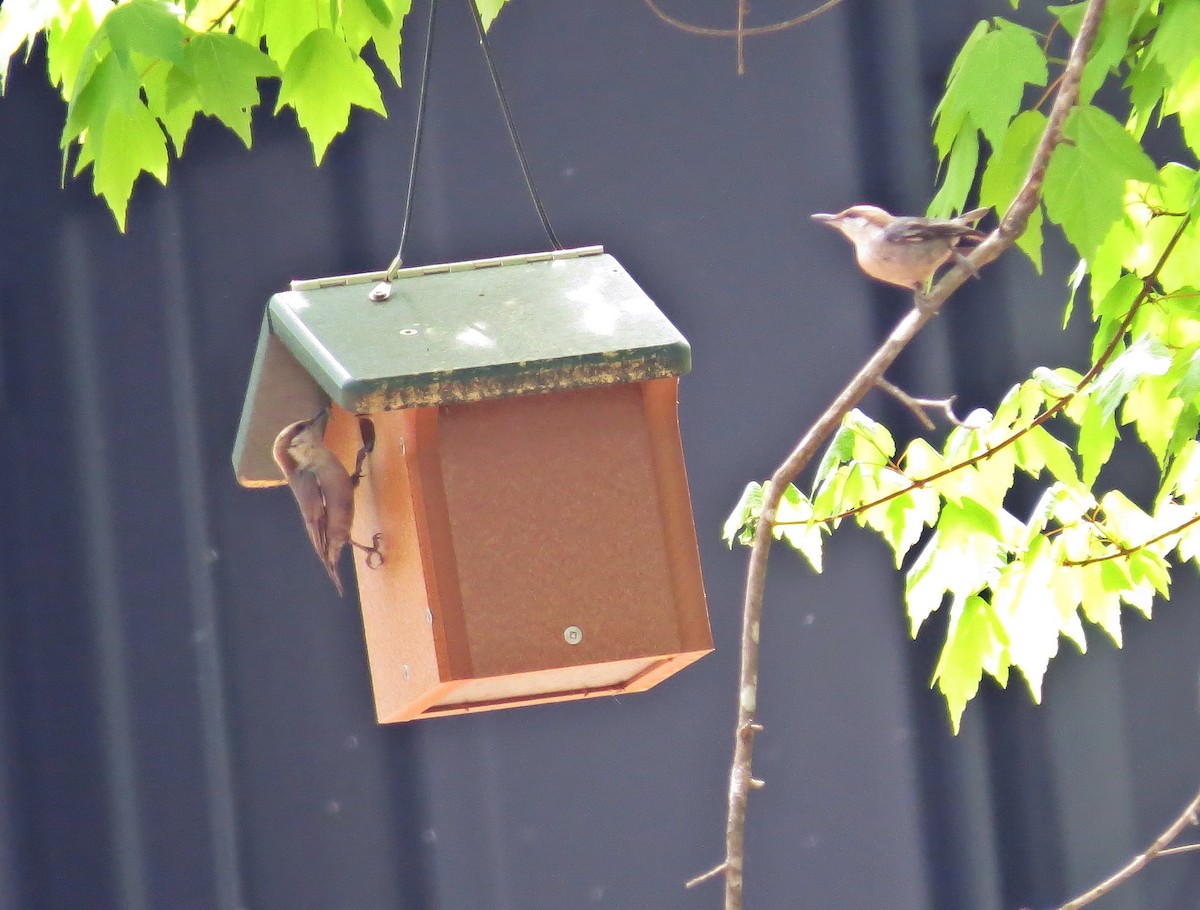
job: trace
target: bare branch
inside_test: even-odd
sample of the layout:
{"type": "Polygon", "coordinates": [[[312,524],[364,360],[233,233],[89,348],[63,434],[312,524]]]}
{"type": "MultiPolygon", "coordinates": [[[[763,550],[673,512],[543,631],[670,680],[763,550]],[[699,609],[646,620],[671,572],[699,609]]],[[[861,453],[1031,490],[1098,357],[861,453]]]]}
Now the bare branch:
{"type": "Polygon", "coordinates": [[[1158,856],[1182,855],[1187,853],[1200,852],[1200,843],[1193,843],[1164,849],[1159,852],[1158,856]]]}
{"type": "Polygon", "coordinates": [[[644,0],[646,5],[656,17],[665,23],[686,33],[703,37],[734,38],[740,40],[745,36],[754,36],[782,31],[805,23],[812,20],[840,4],[844,0],[828,0],[814,9],[790,19],[768,25],[745,28],[720,28],[697,26],[671,16],[661,9],[655,0],[644,0]]]}
{"type": "Polygon", "coordinates": [[[785,490],[841,422],[843,418],[883,376],[888,367],[967,277],[1011,247],[1027,226],[1028,219],[1039,202],[1043,180],[1053,150],[1061,142],[1063,122],[1078,99],[1079,82],[1104,9],[1106,0],[1089,0],[1058,93],[1023,186],[998,227],[972,253],[965,263],[956,264],[912,309],[806,433],[764,488],[762,509],[752,545],[744,597],[738,706],[734,753],[731,765],[724,868],[725,886],[725,910],[743,909],[744,849],[747,805],[753,779],[751,771],[759,673],[759,632],[769,553],[778,506],[785,490]]]}
{"type": "Polygon", "coordinates": [[[1200,809],[1200,793],[1197,793],[1185,809],[1152,843],[1144,852],[1135,857],[1124,867],[1112,876],[1080,895],[1063,904],[1058,910],[1078,910],[1110,892],[1142,870],[1149,862],[1160,856],[1197,849],[1200,845],[1190,845],[1170,849],[1169,845],[1189,826],[1197,826],[1200,809]]]}
{"type": "Polygon", "coordinates": [[[717,877],[725,873],[727,865],[723,862],[711,869],[689,880],[685,884],[685,888],[691,889],[709,880],[717,877]]]}
{"type": "Polygon", "coordinates": [[[949,422],[957,426],[964,426],[963,422],[954,414],[952,406],[956,396],[941,399],[921,398],[912,396],[885,378],[881,378],[878,383],[879,388],[892,396],[909,409],[926,430],[932,431],[936,426],[926,412],[927,408],[940,410],[949,422]]]}

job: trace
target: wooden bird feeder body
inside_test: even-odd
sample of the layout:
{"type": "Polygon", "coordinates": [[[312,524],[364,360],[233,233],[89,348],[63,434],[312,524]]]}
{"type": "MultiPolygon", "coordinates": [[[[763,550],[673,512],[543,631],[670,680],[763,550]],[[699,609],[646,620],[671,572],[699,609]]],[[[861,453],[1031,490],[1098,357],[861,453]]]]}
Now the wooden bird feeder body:
{"type": "Polygon", "coordinates": [[[279,429],[334,402],[325,442],[351,469],[360,443],[356,414],[372,418],[377,441],[357,493],[353,539],[366,542],[381,532],[385,564],[373,570],[356,550],[355,562],[378,719],[387,722],[648,689],[712,649],[677,418],[677,377],[691,368],[688,344],[611,256],[592,248],[403,270],[383,303],[368,300],[376,275],[296,283],[268,305],[234,454],[237,477],[247,487],[283,484],[270,451],[279,429]]]}

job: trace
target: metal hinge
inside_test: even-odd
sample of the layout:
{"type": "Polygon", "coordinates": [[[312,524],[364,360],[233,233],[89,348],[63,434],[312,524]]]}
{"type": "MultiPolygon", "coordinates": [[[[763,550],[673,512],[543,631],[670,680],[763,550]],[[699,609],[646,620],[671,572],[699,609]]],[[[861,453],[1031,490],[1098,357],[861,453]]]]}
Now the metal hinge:
{"type": "MultiPolygon", "coordinates": [[[[532,263],[571,259],[603,254],[605,249],[599,245],[571,249],[505,256],[443,264],[435,264],[402,269],[395,273],[393,280],[436,274],[466,271],[532,263]]],[[[291,281],[290,286],[291,291],[304,291],[317,289],[379,282],[387,278],[387,273],[382,271],[324,278],[291,281]]]]}

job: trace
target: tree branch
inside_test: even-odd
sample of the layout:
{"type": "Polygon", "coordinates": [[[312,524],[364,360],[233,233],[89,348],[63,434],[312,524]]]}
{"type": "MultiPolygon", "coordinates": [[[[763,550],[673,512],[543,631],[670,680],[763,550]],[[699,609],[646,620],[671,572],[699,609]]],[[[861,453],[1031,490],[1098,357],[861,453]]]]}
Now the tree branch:
{"type": "Polygon", "coordinates": [[[743,910],[745,824],[749,792],[753,789],[752,758],[756,724],[759,674],[759,636],[767,567],[777,509],[787,485],[792,482],[846,415],[881,378],[888,367],[966,278],[1010,248],[1027,226],[1028,219],[1039,202],[1043,180],[1052,152],[1061,141],[1063,123],[1078,98],[1079,82],[1104,9],[1106,0],[1089,0],[1057,96],[1023,185],[999,226],[970,255],[966,264],[955,265],[907,315],[807,432],[764,487],[762,510],[752,544],[744,597],[737,722],[729,788],[724,869],[726,910],[743,910]]]}
{"type": "Polygon", "coordinates": [[[674,17],[662,10],[654,0],[644,0],[645,4],[659,20],[686,33],[702,37],[735,38],[739,40],[746,36],[754,36],[782,31],[806,23],[840,4],[844,0],[827,0],[818,7],[790,19],[768,25],[745,28],[721,28],[697,26],[674,17]]]}
{"type": "Polygon", "coordinates": [[[1136,856],[1119,871],[1087,891],[1063,904],[1058,910],[1078,910],[1110,892],[1142,870],[1149,862],[1160,856],[1196,849],[1197,845],[1174,848],[1168,847],[1189,825],[1194,826],[1200,823],[1197,816],[1200,811],[1200,794],[1198,792],[1179,817],[1174,820],[1152,843],[1144,852],[1136,856]]]}

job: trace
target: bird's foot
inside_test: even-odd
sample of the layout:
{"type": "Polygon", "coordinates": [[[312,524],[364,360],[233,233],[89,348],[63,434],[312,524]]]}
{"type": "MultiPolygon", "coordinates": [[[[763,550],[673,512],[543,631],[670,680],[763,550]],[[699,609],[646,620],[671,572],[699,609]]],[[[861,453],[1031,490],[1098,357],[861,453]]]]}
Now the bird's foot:
{"type": "Polygon", "coordinates": [[[351,476],[352,487],[357,487],[363,476],[363,467],[366,457],[373,451],[376,437],[374,425],[370,418],[359,416],[358,423],[362,444],[356,456],[355,470],[351,476]]]}
{"type": "Polygon", "coordinates": [[[365,553],[365,561],[368,568],[377,569],[381,567],[384,562],[384,558],[381,547],[382,533],[375,533],[372,538],[372,542],[370,546],[364,545],[352,540],[350,541],[351,545],[365,553]]]}

